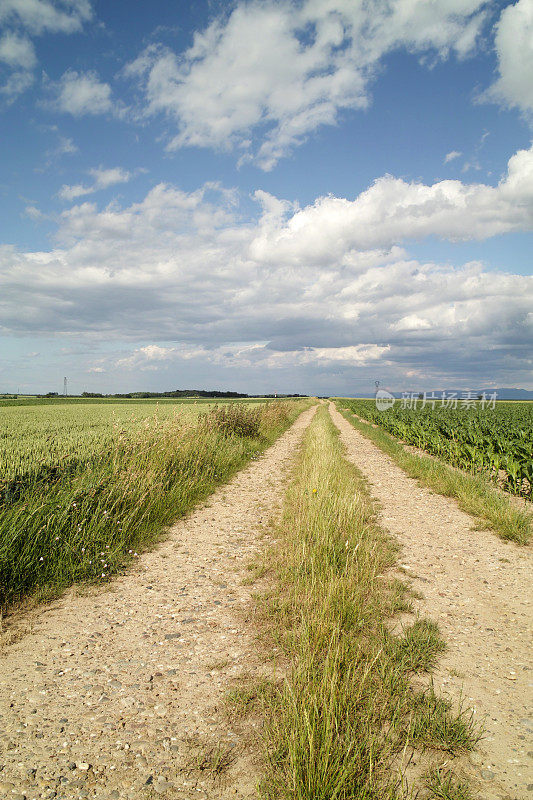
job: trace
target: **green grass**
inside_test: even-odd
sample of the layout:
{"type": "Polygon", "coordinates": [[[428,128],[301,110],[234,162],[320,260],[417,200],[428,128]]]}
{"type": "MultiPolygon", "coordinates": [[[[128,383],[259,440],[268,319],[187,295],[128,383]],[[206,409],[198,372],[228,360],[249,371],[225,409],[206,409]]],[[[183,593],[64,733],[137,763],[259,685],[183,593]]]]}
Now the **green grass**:
{"type": "Polygon", "coordinates": [[[351,411],[343,407],[342,401],[337,401],[338,409],[355,428],[384,452],[411,477],[418,479],[421,484],[442,495],[455,498],[460,508],[475,517],[480,525],[492,529],[503,539],[513,541],[519,544],[527,544],[531,539],[533,528],[533,519],[530,511],[516,506],[509,497],[492,487],[482,475],[470,474],[446,465],[437,458],[415,454],[407,451],[403,445],[379,427],[375,427],[353,415],[351,411]]]}
{"type": "MultiPolygon", "coordinates": [[[[389,622],[396,612],[409,608],[409,589],[387,575],[396,560],[397,544],[376,525],[375,510],[360,475],[346,459],[325,405],[320,408],[305,437],[303,448],[286,501],[277,544],[271,556],[273,587],[261,602],[265,638],[270,650],[279,647],[285,678],[262,699],[265,719],[266,774],[261,787],[264,798],[295,800],[394,800],[401,797],[400,777],[394,768],[406,748],[416,747],[434,752],[437,764],[444,750],[448,756],[470,749],[478,737],[467,715],[453,710],[431,690],[415,689],[412,676],[432,669],[445,646],[433,621],[420,618],[393,635],[389,622]]],[[[244,691],[244,706],[253,699],[244,691]]]]}
{"type": "MultiPolygon", "coordinates": [[[[76,458],[68,457],[49,462],[44,470],[20,474],[0,499],[0,609],[29,594],[44,598],[55,594],[67,585],[80,580],[105,580],[160,536],[163,528],[184,513],[274,440],[309,402],[279,402],[256,406],[234,406],[232,415],[221,415],[215,408],[203,415],[179,414],[152,416],[125,428],[122,423],[99,431],[97,438],[88,424],[84,450],[76,458]],[[235,429],[255,434],[242,436],[236,434],[235,429]]],[[[77,434],[83,439],[83,416],[77,434]]]]}

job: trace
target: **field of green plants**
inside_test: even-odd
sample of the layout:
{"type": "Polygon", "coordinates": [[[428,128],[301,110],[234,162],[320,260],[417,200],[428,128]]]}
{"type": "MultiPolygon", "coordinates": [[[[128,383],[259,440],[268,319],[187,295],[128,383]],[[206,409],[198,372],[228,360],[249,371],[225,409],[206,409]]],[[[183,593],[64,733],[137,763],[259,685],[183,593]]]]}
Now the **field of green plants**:
{"type": "Polygon", "coordinates": [[[389,433],[406,443],[422,449],[446,461],[454,466],[476,473],[482,473],[511,493],[532,499],[533,493],[533,404],[498,402],[494,408],[481,408],[479,404],[468,408],[447,408],[436,402],[434,409],[429,404],[422,408],[402,408],[399,401],[390,409],[383,411],[377,409],[374,400],[339,400],[339,406],[348,409],[363,419],[378,425],[389,433]]]}
{"type": "Polygon", "coordinates": [[[77,404],[65,403],[0,407],[0,609],[13,600],[37,589],[43,596],[79,579],[103,579],[116,570],[144,544],[160,534],[162,528],[183,513],[267,445],[290,423],[306,404],[298,401],[261,403],[227,403],[219,405],[204,403],[139,403],[133,402],[77,404]]]}
{"type": "Polygon", "coordinates": [[[142,430],[166,421],[192,419],[212,408],[214,402],[196,401],[130,401],[100,402],[70,399],[63,401],[14,401],[4,408],[0,403],[0,496],[16,481],[27,482],[37,476],[45,475],[47,471],[68,470],[95,457],[100,450],[105,450],[117,436],[137,436],[142,430]]]}

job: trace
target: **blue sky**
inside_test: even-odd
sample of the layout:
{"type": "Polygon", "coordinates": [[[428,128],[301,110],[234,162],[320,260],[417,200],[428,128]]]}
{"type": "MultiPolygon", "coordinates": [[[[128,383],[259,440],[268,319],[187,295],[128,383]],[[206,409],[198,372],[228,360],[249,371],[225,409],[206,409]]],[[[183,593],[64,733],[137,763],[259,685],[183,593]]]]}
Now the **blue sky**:
{"type": "Polygon", "coordinates": [[[487,2],[480,0],[305,0],[294,2],[103,3],[86,0],[0,0],[0,391],[60,391],[66,374],[72,392],[190,387],[337,394],[371,391],[376,378],[391,389],[531,387],[533,176],[533,1],[487,2]]]}

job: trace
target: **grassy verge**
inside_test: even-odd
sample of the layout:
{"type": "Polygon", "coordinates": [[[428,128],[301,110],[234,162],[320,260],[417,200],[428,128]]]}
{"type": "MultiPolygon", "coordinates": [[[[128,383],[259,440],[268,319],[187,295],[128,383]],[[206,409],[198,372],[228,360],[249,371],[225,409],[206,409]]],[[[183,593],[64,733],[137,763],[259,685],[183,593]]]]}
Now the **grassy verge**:
{"type": "Polygon", "coordinates": [[[532,535],[533,521],[531,513],[516,507],[510,499],[496,490],[481,475],[470,475],[445,464],[437,458],[418,455],[408,452],[403,445],[383,430],[360,419],[339,403],[338,408],[345,418],[360,432],[394,460],[409,476],[416,478],[425,486],[442,495],[455,498],[461,509],[474,516],[482,525],[495,531],[502,539],[511,540],[519,544],[528,544],[532,535]]]}
{"type": "Polygon", "coordinates": [[[183,514],[273,441],[310,402],[274,402],[250,408],[234,405],[227,411],[220,407],[196,419],[154,419],[141,431],[132,436],[119,433],[113,443],[83,462],[47,472],[41,480],[21,481],[17,490],[0,498],[0,610],[31,593],[39,599],[52,596],[71,583],[81,580],[105,580],[157,538],[164,527],[183,514]]]}
{"type": "MultiPolygon", "coordinates": [[[[241,710],[261,698],[266,721],[267,768],[261,789],[265,798],[300,800],[392,800],[406,796],[398,774],[398,765],[407,750],[424,749],[430,754],[429,767],[438,770],[444,760],[471,748],[477,739],[468,715],[456,712],[430,688],[414,688],[413,675],[431,670],[444,646],[435,623],[421,618],[394,635],[388,622],[397,611],[408,609],[408,589],[387,573],[396,560],[397,544],[377,526],[372,502],[356,469],[344,459],[337,433],[324,406],[320,408],[305,437],[303,449],[286,501],[277,545],[272,555],[275,586],[261,602],[267,642],[281,651],[286,678],[279,684],[267,682],[242,694],[241,710]]],[[[431,796],[427,781],[420,775],[420,798],[431,796]]]]}

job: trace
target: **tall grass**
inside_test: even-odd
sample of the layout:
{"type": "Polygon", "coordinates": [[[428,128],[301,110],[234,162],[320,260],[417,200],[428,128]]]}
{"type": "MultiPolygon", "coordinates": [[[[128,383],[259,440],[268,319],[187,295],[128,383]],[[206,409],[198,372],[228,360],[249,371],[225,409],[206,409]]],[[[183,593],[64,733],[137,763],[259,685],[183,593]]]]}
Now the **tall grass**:
{"type": "Polygon", "coordinates": [[[266,798],[298,800],[392,800],[404,796],[395,766],[406,748],[428,749],[439,763],[439,753],[445,752],[447,758],[472,747],[476,739],[468,716],[454,710],[431,689],[414,688],[413,674],[431,670],[444,646],[435,623],[421,618],[394,635],[387,621],[397,612],[408,607],[407,588],[389,576],[388,570],[396,561],[397,545],[376,524],[373,506],[358,473],[343,457],[341,445],[325,407],[321,407],[310,427],[288,496],[273,559],[275,587],[263,600],[263,617],[268,638],[283,652],[287,675],[274,693],[271,689],[265,694],[267,773],[261,789],[266,798]]]}
{"type": "Polygon", "coordinates": [[[531,539],[533,531],[533,515],[527,507],[520,508],[507,496],[493,487],[483,475],[470,474],[445,464],[437,458],[411,453],[399,442],[379,427],[375,427],[356,416],[339,402],[339,411],[354,427],[390,457],[411,477],[418,479],[421,484],[442,495],[455,498],[460,508],[478,519],[482,526],[492,529],[503,539],[513,541],[519,544],[527,544],[531,539]]]}
{"type": "Polygon", "coordinates": [[[72,460],[20,481],[16,492],[7,492],[0,498],[0,610],[31,592],[45,598],[77,580],[104,580],[160,535],[162,528],[184,513],[275,439],[308,403],[302,402],[276,402],[250,408],[243,405],[233,406],[232,418],[239,431],[221,423],[219,408],[197,417],[152,418],[134,432],[117,429],[114,439],[79,462],[72,460]]]}

